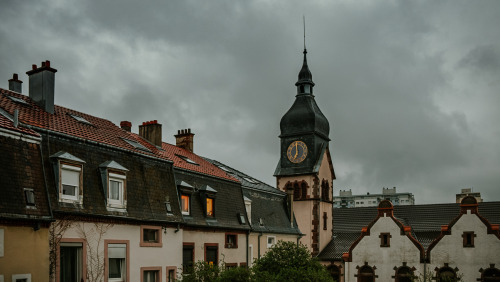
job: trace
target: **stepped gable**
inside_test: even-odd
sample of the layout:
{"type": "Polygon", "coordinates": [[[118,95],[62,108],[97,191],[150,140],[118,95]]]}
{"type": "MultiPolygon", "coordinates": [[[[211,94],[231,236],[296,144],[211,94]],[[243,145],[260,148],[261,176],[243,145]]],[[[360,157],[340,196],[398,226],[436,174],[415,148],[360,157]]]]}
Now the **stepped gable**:
{"type": "MultiPolygon", "coordinates": [[[[394,216],[412,228],[412,233],[417,240],[426,250],[430,245],[441,233],[441,225],[447,225],[460,214],[460,204],[454,203],[448,203],[444,204],[411,205],[405,206],[394,206],[394,216]]],[[[335,208],[333,213],[334,227],[334,232],[332,241],[322,250],[318,257],[324,260],[340,260],[343,253],[348,252],[349,248],[359,236],[361,233],[361,228],[368,226],[373,219],[377,216],[377,207],[361,207],[357,208],[335,208]]],[[[481,202],[478,207],[479,214],[486,219],[492,224],[500,224],[500,202],[481,202]]]]}

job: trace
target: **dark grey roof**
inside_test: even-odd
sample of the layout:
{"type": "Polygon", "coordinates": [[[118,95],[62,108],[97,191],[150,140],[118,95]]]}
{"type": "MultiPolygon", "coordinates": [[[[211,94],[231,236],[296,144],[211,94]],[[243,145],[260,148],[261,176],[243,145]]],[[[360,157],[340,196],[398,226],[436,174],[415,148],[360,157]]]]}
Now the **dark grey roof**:
{"type": "Polygon", "coordinates": [[[250,226],[246,223],[240,223],[239,218],[239,214],[246,214],[241,187],[239,183],[199,174],[174,168],[176,182],[179,185],[184,182],[188,185],[192,186],[191,197],[190,215],[183,215],[183,219],[187,226],[198,227],[204,228],[204,227],[228,229],[250,230],[250,226]],[[211,192],[215,194],[214,207],[214,217],[207,217],[204,212],[203,196],[203,192],[211,192]]]}
{"type": "Polygon", "coordinates": [[[242,172],[224,164],[218,161],[207,158],[203,158],[206,160],[217,166],[239,180],[244,188],[253,189],[270,192],[279,194],[280,195],[286,195],[286,193],[261,181],[250,176],[242,172]]]}
{"type": "Polygon", "coordinates": [[[217,161],[205,158],[208,161],[221,168],[241,182],[243,190],[243,195],[247,198],[252,201],[251,208],[251,227],[254,232],[274,233],[295,234],[302,234],[297,227],[296,221],[291,227],[289,215],[287,211],[286,198],[286,193],[275,188],[244,173],[217,161]],[[260,219],[262,219],[263,225],[260,224],[260,219]]]}
{"type": "MultiPolygon", "coordinates": [[[[412,227],[412,234],[422,245],[426,249],[434,239],[439,236],[442,225],[447,225],[460,214],[460,204],[454,203],[446,204],[411,205],[405,206],[394,206],[394,216],[405,225],[412,227]]],[[[324,248],[318,257],[324,260],[336,260],[341,259],[343,253],[347,252],[352,244],[361,234],[361,228],[369,225],[377,216],[377,207],[361,207],[359,208],[335,208],[333,214],[334,221],[333,225],[334,229],[334,237],[330,243],[324,248]]],[[[484,202],[479,204],[478,210],[480,215],[487,219],[492,224],[500,224],[500,202],[484,202]]]]}

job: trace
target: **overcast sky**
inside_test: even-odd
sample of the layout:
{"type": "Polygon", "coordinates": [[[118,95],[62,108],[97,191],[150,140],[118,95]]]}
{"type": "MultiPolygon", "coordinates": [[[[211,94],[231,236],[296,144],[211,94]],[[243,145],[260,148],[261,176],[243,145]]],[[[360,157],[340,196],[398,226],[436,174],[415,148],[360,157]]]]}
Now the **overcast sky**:
{"type": "Polygon", "coordinates": [[[132,121],[134,133],[143,121],[156,120],[163,125],[164,142],[175,143],[174,135],[178,129],[191,128],[195,135],[194,149],[196,153],[225,163],[274,186],[273,174],[279,158],[279,121],[295,100],[295,84],[302,62],[303,37],[302,16],[306,16],[306,41],[309,67],[313,75],[317,103],[330,122],[330,146],[337,179],[334,183],[334,195],[340,190],[352,189],[353,193],[380,193],[383,187],[397,187],[397,192],[413,192],[417,204],[453,202],[461,188],[473,187],[487,201],[500,201],[500,1],[434,1],[302,1],[135,1],[23,1],[3,0],[0,11],[0,87],[7,88],[13,73],[19,73],[26,93],[28,89],[27,71],[35,64],[48,59],[57,70],[55,102],[60,105],[110,120],[118,125],[123,120],[132,121]]]}

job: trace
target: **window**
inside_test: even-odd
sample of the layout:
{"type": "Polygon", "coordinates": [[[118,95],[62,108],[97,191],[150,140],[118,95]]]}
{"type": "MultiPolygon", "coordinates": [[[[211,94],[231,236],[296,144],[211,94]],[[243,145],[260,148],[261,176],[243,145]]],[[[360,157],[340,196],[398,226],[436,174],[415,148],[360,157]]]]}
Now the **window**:
{"type": "Polygon", "coordinates": [[[181,197],[181,208],[182,214],[187,215],[191,214],[190,213],[190,196],[185,194],[182,194],[181,197]]]}
{"type": "Polygon", "coordinates": [[[414,270],[416,270],[415,268],[411,268],[407,266],[406,267],[406,262],[403,262],[403,266],[399,267],[400,268],[395,267],[396,271],[395,276],[395,281],[398,282],[413,282],[414,280],[414,270]]]}
{"type": "Polygon", "coordinates": [[[165,204],[165,206],[167,214],[171,214],[169,215],[173,214],[172,209],[172,207],[170,201],[166,201],[165,204]]]}
{"type": "Polygon", "coordinates": [[[143,150],[141,151],[151,152],[150,150],[138,142],[133,140],[127,139],[121,138],[130,145],[134,147],[136,149],[143,150]]]}
{"type": "Polygon", "coordinates": [[[390,247],[390,238],[392,238],[393,237],[389,234],[391,233],[380,233],[379,237],[381,240],[380,247],[390,247]]]}
{"type": "Polygon", "coordinates": [[[328,271],[332,277],[334,281],[340,281],[340,270],[338,266],[333,264],[331,266],[330,264],[327,268],[328,271]]]}
{"type": "Polygon", "coordinates": [[[60,172],[61,175],[60,197],[61,200],[68,200],[73,202],[75,201],[79,201],[81,196],[81,174],[82,170],[81,166],[72,165],[66,164],[62,164],[60,172]]]}
{"type": "Polygon", "coordinates": [[[89,121],[82,117],[74,114],[67,114],[69,115],[75,119],[76,120],[80,122],[86,124],[91,125],[93,124],[89,122],[89,121]]]}
{"type": "Polygon", "coordinates": [[[216,243],[205,243],[205,260],[208,264],[213,265],[218,265],[218,244],[216,243]]]}
{"type": "Polygon", "coordinates": [[[242,213],[238,213],[238,215],[237,213],[238,219],[240,223],[241,224],[246,224],[246,222],[245,215],[242,213]]]}
{"type": "Polygon", "coordinates": [[[24,191],[26,203],[26,205],[30,207],[34,207],[35,205],[35,197],[34,190],[32,189],[25,188],[24,191]]]}
{"type": "Polygon", "coordinates": [[[167,278],[166,282],[172,282],[176,281],[176,272],[177,268],[174,266],[167,266],[166,268],[167,278]]]}
{"type": "Polygon", "coordinates": [[[438,282],[445,282],[443,281],[450,282],[457,281],[457,277],[456,272],[458,269],[452,269],[451,266],[450,268],[446,262],[445,265],[445,266],[438,269],[437,267],[436,270],[436,276],[438,282]]]}
{"type": "Polygon", "coordinates": [[[60,264],[59,265],[59,281],[80,281],[83,277],[83,242],[61,242],[59,252],[60,252],[59,257],[60,264]]]}
{"type": "Polygon", "coordinates": [[[476,237],[476,233],[475,235],[473,231],[469,231],[471,232],[464,232],[462,236],[463,238],[463,247],[469,248],[473,248],[474,246],[474,237],[476,237]]]}
{"type": "Polygon", "coordinates": [[[160,267],[141,267],[141,271],[142,275],[141,278],[141,282],[157,282],[161,281],[161,276],[162,276],[161,272],[162,268],[160,267]]]}
{"type": "Polygon", "coordinates": [[[206,198],[206,213],[207,217],[214,217],[214,199],[210,198],[206,198]]]}
{"type": "Polygon", "coordinates": [[[238,264],[236,263],[225,263],[225,270],[233,269],[238,267],[238,264]]]}
{"type": "Polygon", "coordinates": [[[271,248],[276,242],[276,237],[274,236],[267,236],[267,248],[271,248]]]}
{"type": "Polygon", "coordinates": [[[480,269],[481,274],[481,278],[480,281],[499,281],[500,277],[500,270],[494,267],[494,264],[490,264],[490,268],[484,269],[486,270],[480,269]]]}
{"type": "Polygon", "coordinates": [[[105,254],[105,260],[108,262],[105,268],[105,277],[110,281],[127,281],[129,265],[128,241],[109,240],[105,240],[105,247],[106,245],[105,254]]]}
{"type": "Polygon", "coordinates": [[[323,230],[327,230],[327,221],[328,215],[327,217],[327,212],[324,212],[323,215],[323,230]]]}
{"type": "Polygon", "coordinates": [[[238,243],[237,238],[238,240],[238,235],[236,234],[230,233],[226,233],[225,238],[225,248],[238,248],[238,243]]]}
{"type": "Polygon", "coordinates": [[[126,176],[122,174],[113,173],[109,172],[108,177],[109,181],[108,186],[108,207],[115,208],[126,208],[126,176]]]}
{"type": "Polygon", "coordinates": [[[183,272],[186,273],[190,273],[192,270],[193,265],[194,261],[194,243],[184,243],[183,246],[183,264],[182,262],[183,272]]]}
{"type": "Polygon", "coordinates": [[[356,276],[358,282],[374,282],[376,277],[374,270],[376,270],[365,263],[365,265],[361,267],[357,266],[358,272],[356,276]]]}
{"type": "Polygon", "coordinates": [[[176,156],[180,158],[186,162],[190,164],[197,165],[199,166],[199,164],[189,158],[185,156],[176,154],[176,156]]]}
{"type": "Polygon", "coordinates": [[[141,239],[140,246],[143,247],[162,247],[162,239],[161,226],[141,226],[141,239]]]}
{"type": "Polygon", "coordinates": [[[31,274],[16,274],[12,275],[12,281],[15,282],[31,282],[31,274]]]}

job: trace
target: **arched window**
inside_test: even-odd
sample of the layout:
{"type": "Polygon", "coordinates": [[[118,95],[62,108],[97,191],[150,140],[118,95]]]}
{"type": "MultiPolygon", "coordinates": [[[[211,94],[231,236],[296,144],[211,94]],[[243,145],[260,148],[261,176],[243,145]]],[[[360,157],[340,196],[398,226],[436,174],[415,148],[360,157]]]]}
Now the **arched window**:
{"type": "Polygon", "coordinates": [[[375,272],[375,268],[373,268],[367,265],[367,263],[365,263],[365,265],[361,267],[358,266],[358,274],[356,275],[357,277],[357,282],[374,282],[376,277],[375,272]]]}
{"type": "Polygon", "coordinates": [[[294,191],[293,198],[294,196],[294,200],[299,200],[301,197],[301,193],[299,185],[296,181],[293,186],[294,191]]]}
{"type": "Polygon", "coordinates": [[[301,184],[301,193],[302,199],[306,199],[307,197],[307,184],[304,180],[301,184]]]}
{"type": "Polygon", "coordinates": [[[411,268],[407,266],[406,267],[406,263],[403,263],[403,266],[399,267],[400,268],[395,267],[396,272],[395,275],[395,281],[398,282],[412,282],[414,278],[414,272],[415,268],[411,268]]]}
{"type": "Polygon", "coordinates": [[[339,282],[340,280],[340,270],[338,266],[336,265],[329,265],[327,268],[327,269],[332,277],[334,281],[339,282]]]}
{"type": "Polygon", "coordinates": [[[494,281],[500,281],[500,270],[494,267],[494,264],[493,264],[489,266],[491,267],[484,270],[482,269],[480,270],[481,274],[482,272],[480,281],[489,281],[487,282],[494,281]]]}
{"type": "Polygon", "coordinates": [[[323,180],[321,186],[322,189],[321,194],[322,192],[321,199],[322,199],[326,201],[330,200],[329,193],[329,184],[327,180],[323,180]]]}
{"type": "Polygon", "coordinates": [[[436,281],[439,282],[453,282],[458,281],[456,271],[458,270],[457,268],[453,269],[451,267],[450,268],[446,262],[445,265],[445,266],[438,269],[439,268],[434,269],[437,271],[436,276],[436,281]]]}

